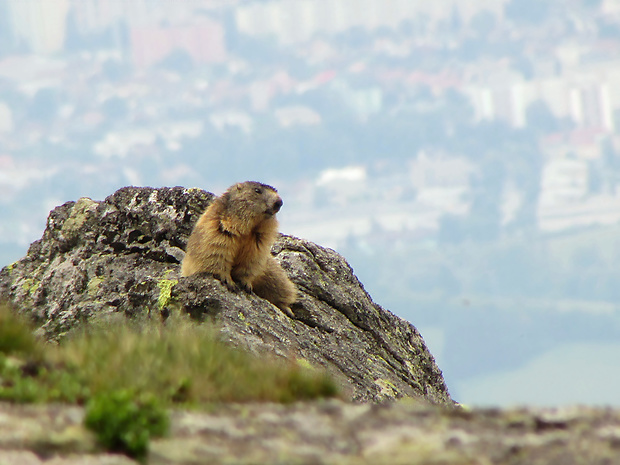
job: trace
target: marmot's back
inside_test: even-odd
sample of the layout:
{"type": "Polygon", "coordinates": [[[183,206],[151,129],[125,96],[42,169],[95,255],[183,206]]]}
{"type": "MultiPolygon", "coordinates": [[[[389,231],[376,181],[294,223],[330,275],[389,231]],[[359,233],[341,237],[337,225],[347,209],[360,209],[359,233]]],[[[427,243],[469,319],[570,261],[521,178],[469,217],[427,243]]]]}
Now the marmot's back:
{"type": "Polygon", "coordinates": [[[207,272],[219,279],[232,291],[240,287],[251,292],[255,282],[259,283],[256,293],[291,315],[289,306],[295,301],[295,290],[293,285],[270,253],[270,249],[278,234],[278,225],[275,215],[281,208],[282,201],[276,190],[270,186],[255,182],[246,182],[233,185],[221,196],[215,199],[199,219],[188,241],[186,255],[183,261],[181,275],[186,276],[201,272],[207,272]],[[278,292],[268,291],[276,288],[278,292]],[[265,286],[266,281],[271,285],[265,286]]]}

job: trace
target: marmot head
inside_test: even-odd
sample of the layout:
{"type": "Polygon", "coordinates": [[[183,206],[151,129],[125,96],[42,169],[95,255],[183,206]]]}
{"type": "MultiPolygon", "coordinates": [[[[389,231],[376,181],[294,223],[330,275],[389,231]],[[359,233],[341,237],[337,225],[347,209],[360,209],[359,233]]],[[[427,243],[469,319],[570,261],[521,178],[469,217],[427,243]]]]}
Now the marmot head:
{"type": "Polygon", "coordinates": [[[268,185],[259,182],[247,181],[248,182],[238,183],[232,186],[222,195],[222,199],[225,203],[227,211],[238,217],[248,220],[253,219],[259,221],[272,217],[279,211],[283,204],[283,202],[276,189],[268,185]]]}

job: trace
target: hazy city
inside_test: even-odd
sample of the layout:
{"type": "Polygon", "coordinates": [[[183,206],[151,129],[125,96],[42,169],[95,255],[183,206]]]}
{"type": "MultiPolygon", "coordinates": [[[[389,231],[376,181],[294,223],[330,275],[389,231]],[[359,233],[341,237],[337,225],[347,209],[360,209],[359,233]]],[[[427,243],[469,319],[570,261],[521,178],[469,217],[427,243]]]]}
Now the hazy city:
{"type": "Polygon", "coordinates": [[[497,405],[582,403],[619,406],[620,307],[620,0],[264,0],[187,0],[182,2],[137,0],[0,0],[0,268],[24,256],[30,243],[41,237],[50,209],[83,196],[101,200],[125,185],[199,187],[218,195],[233,182],[254,179],[276,186],[285,202],[279,216],[282,233],[305,238],[343,254],[375,301],[418,327],[444,374],[454,400],[467,404],[497,405]]]}

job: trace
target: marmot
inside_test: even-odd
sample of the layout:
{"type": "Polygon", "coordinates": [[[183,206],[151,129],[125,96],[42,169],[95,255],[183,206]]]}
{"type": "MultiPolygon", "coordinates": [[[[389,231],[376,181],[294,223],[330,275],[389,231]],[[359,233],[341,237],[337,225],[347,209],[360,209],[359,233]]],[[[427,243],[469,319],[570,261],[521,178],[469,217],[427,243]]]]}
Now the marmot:
{"type": "Polygon", "coordinates": [[[283,203],[275,188],[261,183],[248,181],[231,186],[225,193],[213,201],[198,220],[189,238],[184,259],[182,263],[181,276],[188,276],[201,272],[208,272],[221,281],[231,290],[243,289],[248,292],[252,292],[272,303],[289,316],[294,316],[289,306],[296,301],[296,289],[270,251],[271,247],[278,235],[278,223],[275,217],[283,203]]]}

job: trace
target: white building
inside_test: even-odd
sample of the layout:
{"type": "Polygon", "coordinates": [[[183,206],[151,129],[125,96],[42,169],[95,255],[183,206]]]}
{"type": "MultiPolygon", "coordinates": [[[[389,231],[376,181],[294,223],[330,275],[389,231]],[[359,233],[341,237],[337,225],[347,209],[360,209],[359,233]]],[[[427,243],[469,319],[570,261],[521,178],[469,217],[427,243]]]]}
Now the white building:
{"type": "Polygon", "coordinates": [[[468,210],[467,194],[470,189],[470,179],[477,171],[476,166],[464,158],[456,156],[450,156],[440,153],[428,153],[422,150],[416,158],[409,162],[409,169],[411,184],[417,191],[417,201],[422,205],[430,207],[445,213],[464,214],[468,210]]]}
{"type": "Polygon", "coordinates": [[[360,27],[371,30],[383,26],[394,27],[404,20],[423,19],[428,25],[449,18],[456,10],[464,21],[468,21],[477,13],[484,10],[491,11],[500,19],[503,15],[503,7],[507,0],[445,0],[423,1],[399,0],[276,0],[268,2],[253,2],[236,9],[236,23],[239,31],[250,36],[276,37],[280,43],[291,44],[306,41],[316,34],[322,32],[330,34],[342,32],[354,27],[360,27]]]}
{"type": "Polygon", "coordinates": [[[527,109],[533,102],[543,101],[557,118],[568,118],[581,128],[599,128],[609,132],[615,132],[618,123],[614,120],[614,113],[620,109],[620,89],[616,84],[620,78],[620,72],[616,72],[615,64],[610,64],[606,73],[592,73],[568,74],[564,76],[527,81],[515,76],[509,76],[502,82],[479,83],[470,85],[464,88],[464,93],[470,98],[477,120],[502,120],[515,127],[524,127],[527,123],[527,109]]]}
{"type": "Polygon", "coordinates": [[[603,0],[602,5],[602,10],[605,15],[620,15],[620,0],[603,0]]]}
{"type": "Polygon", "coordinates": [[[577,201],[583,200],[588,195],[589,181],[589,172],[586,160],[565,158],[560,159],[549,160],[543,169],[541,180],[541,189],[539,203],[541,207],[549,207],[565,205],[577,201]]]}
{"type": "Polygon", "coordinates": [[[65,39],[67,14],[70,6],[70,0],[7,0],[8,12],[13,29],[14,40],[25,43],[33,53],[42,54],[49,54],[61,51],[63,47],[65,39]]]}

